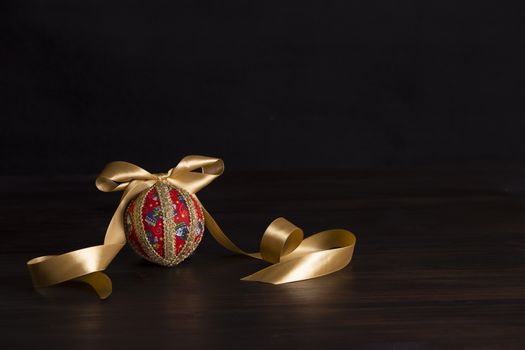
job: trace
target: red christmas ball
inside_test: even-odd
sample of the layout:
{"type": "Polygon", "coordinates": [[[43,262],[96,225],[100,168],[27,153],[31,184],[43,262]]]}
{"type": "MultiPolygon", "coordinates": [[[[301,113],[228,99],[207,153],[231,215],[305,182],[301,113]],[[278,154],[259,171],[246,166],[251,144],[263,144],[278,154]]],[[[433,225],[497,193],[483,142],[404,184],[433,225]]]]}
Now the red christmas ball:
{"type": "Polygon", "coordinates": [[[174,266],[180,263],[194,252],[203,237],[204,227],[203,211],[200,203],[195,196],[182,189],[171,185],[165,182],[158,182],[152,187],[142,192],[128,204],[125,214],[125,231],[127,240],[135,252],[146,260],[165,266],[174,266]]]}

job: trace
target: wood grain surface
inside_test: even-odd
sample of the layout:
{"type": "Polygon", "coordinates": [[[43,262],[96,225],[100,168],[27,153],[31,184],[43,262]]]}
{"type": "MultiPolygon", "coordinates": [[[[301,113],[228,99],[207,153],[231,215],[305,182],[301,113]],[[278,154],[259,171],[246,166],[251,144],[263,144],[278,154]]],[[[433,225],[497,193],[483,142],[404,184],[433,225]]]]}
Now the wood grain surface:
{"type": "Polygon", "coordinates": [[[2,235],[0,262],[2,285],[0,297],[0,344],[28,348],[47,347],[88,349],[147,348],[243,348],[292,349],[313,348],[366,349],[525,349],[525,168],[516,164],[495,167],[461,166],[450,168],[426,168],[329,171],[228,172],[198,195],[203,203],[234,241],[247,250],[257,250],[261,234],[274,217],[283,216],[304,229],[306,235],[325,229],[340,227],[350,229],[358,236],[354,259],[348,267],[327,277],[277,286],[239,281],[242,277],[264,267],[265,263],[232,254],[222,248],[208,234],[194,256],[175,268],[162,268],[143,261],[126,246],[107,271],[113,281],[114,293],[108,300],[100,301],[88,286],[73,282],[36,291],[31,286],[24,262],[35,256],[60,253],[100,243],[120,195],[97,192],[94,183],[95,175],[48,177],[2,177],[0,188],[0,224],[2,235]]]}

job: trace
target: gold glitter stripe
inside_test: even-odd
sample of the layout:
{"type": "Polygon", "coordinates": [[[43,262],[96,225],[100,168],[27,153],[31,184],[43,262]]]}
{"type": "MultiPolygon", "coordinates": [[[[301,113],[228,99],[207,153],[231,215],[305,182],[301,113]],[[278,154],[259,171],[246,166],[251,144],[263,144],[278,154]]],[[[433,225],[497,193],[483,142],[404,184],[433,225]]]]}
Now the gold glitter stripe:
{"type": "MultiPolygon", "coordinates": [[[[137,203],[135,201],[134,204],[133,211],[130,213],[128,213],[127,207],[125,212],[126,218],[128,215],[130,216],[132,221],[131,224],[130,232],[126,232],[126,239],[128,240],[129,244],[136,253],[140,256],[144,255],[143,254],[140,250],[140,243],[138,240],[138,232],[136,227],[136,223],[134,219],[136,215],[134,215],[137,203]],[[134,236],[137,241],[132,243],[131,238],[132,234],[134,236]]],[[[127,218],[124,219],[127,220],[127,218]]]]}
{"type": "Polygon", "coordinates": [[[150,243],[147,238],[143,221],[142,215],[145,199],[148,193],[156,187],[151,189],[143,192],[137,197],[134,218],[136,224],[137,232],[137,237],[143,249],[147,256],[146,259],[152,262],[159,263],[157,264],[165,265],[164,259],[155,251],[150,243]]]}
{"type": "MultiPolygon", "coordinates": [[[[192,198],[190,198],[191,204],[195,213],[195,214],[192,218],[193,223],[194,221],[194,236],[191,241],[191,248],[188,255],[189,256],[193,253],[199,244],[202,239],[203,235],[204,232],[199,236],[198,240],[194,240],[197,236],[198,232],[198,226],[199,222],[198,217],[197,206],[199,206],[202,214],[202,207],[200,207],[200,203],[196,200],[196,201],[192,200],[193,195],[190,195],[192,198]]],[[[204,231],[204,227],[203,226],[203,231],[204,231]]]]}
{"type": "Polygon", "coordinates": [[[175,241],[174,237],[175,229],[175,225],[173,211],[173,204],[171,200],[170,193],[171,187],[163,182],[159,182],[155,185],[158,194],[161,208],[163,215],[163,222],[164,252],[164,259],[169,267],[176,256],[175,241]]]}
{"type": "Polygon", "coordinates": [[[190,215],[190,222],[189,233],[186,239],[183,249],[180,253],[180,261],[186,259],[193,251],[195,247],[194,242],[197,231],[197,227],[198,223],[197,218],[197,213],[192,199],[190,194],[186,191],[180,188],[179,190],[183,196],[190,215]]]}

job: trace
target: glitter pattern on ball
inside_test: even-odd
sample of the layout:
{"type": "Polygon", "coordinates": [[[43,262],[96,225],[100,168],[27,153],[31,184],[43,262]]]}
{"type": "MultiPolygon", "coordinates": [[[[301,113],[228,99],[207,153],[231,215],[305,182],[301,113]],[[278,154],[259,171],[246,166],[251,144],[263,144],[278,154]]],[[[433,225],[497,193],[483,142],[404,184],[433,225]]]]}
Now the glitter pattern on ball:
{"type": "Polygon", "coordinates": [[[165,266],[174,266],[180,263],[194,252],[203,237],[204,227],[203,211],[199,202],[195,197],[184,190],[163,182],[158,182],[152,187],[144,191],[129,203],[125,212],[124,223],[127,240],[135,252],[146,260],[165,266]]]}

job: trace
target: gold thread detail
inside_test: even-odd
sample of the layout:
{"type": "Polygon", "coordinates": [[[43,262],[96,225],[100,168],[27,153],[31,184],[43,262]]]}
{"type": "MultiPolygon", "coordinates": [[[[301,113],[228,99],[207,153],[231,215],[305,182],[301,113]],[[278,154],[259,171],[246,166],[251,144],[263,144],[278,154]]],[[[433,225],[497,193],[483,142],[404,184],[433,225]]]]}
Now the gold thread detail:
{"type": "Polygon", "coordinates": [[[163,182],[159,182],[156,184],[159,200],[163,215],[163,226],[164,248],[164,257],[165,265],[170,266],[176,255],[174,237],[175,226],[173,212],[173,204],[171,200],[170,191],[170,186],[169,186],[163,182]]]}
{"type": "Polygon", "coordinates": [[[132,243],[130,237],[133,232],[135,235],[135,237],[138,241],[138,234],[136,226],[136,223],[134,219],[135,215],[134,215],[137,203],[135,202],[137,201],[132,200],[128,206],[129,207],[130,205],[134,205],[133,209],[134,210],[129,213],[128,212],[127,207],[125,211],[125,215],[130,217],[131,219],[131,230],[130,232],[126,232],[126,238],[135,253],[136,252],[139,256],[143,256],[139,249],[140,243],[141,242],[132,243]]]}
{"type": "Polygon", "coordinates": [[[193,227],[193,233],[194,231],[193,237],[192,237],[190,242],[191,246],[189,250],[189,252],[185,258],[189,257],[196,249],[200,243],[202,239],[204,232],[204,224],[203,227],[203,232],[199,235],[197,241],[195,238],[197,237],[198,231],[198,226],[199,224],[197,208],[198,205],[202,215],[202,207],[200,207],[200,202],[197,200],[192,200],[197,197],[194,195],[189,194],[190,198],[191,205],[194,213],[194,215],[192,215],[193,227]]]}
{"type": "MultiPolygon", "coordinates": [[[[156,189],[155,185],[154,187],[148,190],[142,192],[137,198],[137,204],[136,211],[134,214],[135,219],[139,229],[137,235],[143,249],[147,256],[145,258],[150,261],[157,263],[161,265],[165,265],[164,259],[154,250],[147,238],[143,221],[142,215],[145,199],[145,198],[149,192],[156,189]]],[[[157,193],[158,196],[158,190],[157,193]]]]}
{"type": "Polygon", "coordinates": [[[186,239],[184,247],[180,254],[181,256],[180,262],[184,260],[193,252],[194,246],[194,242],[196,234],[197,228],[197,215],[193,201],[190,194],[186,191],[182,189],[178,189],[183,196],[187,206],[189,213],[190,218],[189,233],[186,239]]]}

